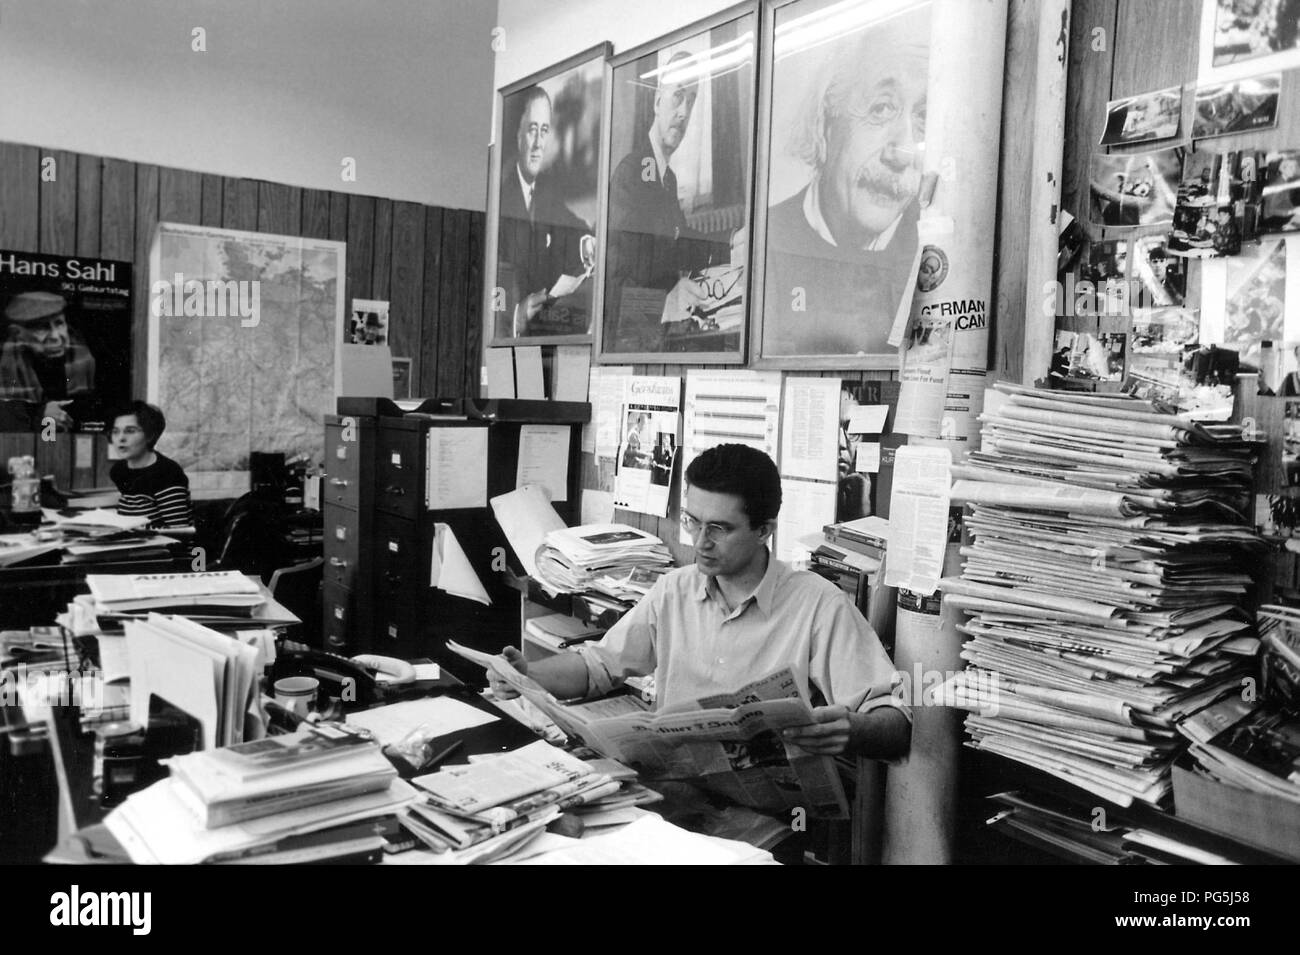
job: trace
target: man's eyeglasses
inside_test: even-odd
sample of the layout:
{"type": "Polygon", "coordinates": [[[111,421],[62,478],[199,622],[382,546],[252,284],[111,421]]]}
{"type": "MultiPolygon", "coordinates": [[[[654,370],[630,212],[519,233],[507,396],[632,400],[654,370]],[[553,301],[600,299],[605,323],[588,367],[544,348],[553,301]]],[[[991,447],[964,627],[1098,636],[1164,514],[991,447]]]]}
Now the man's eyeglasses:
{"type": "Polygon", "coordinates": [[[680,525],[692,539],[696,539],[702,529],[705,541],[715,543],[730,534],[736,529],[730,526],[716,523],[704,523],[683,510],[680,514],[680,525]]]}

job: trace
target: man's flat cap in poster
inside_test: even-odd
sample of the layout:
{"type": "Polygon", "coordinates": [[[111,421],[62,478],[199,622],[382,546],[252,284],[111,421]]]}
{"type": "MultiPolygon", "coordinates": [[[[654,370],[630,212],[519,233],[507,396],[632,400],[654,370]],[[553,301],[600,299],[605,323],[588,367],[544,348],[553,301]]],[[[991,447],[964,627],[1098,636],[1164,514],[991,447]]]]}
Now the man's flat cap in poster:
{"type": "Polygon", "coordinates": [[[5,317],[10,321],[16,323],[28,323],[50,318],[65,311],[67,303],[63,297],[54,293],[37,291],[21,293],[13,297],[5,309],[5,317]]]}

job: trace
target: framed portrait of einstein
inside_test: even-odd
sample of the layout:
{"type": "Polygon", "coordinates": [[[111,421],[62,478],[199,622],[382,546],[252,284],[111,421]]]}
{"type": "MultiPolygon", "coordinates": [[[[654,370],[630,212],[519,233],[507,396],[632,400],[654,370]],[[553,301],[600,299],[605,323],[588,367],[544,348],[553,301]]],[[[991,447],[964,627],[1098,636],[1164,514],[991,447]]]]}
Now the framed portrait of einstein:
{"type": "Polygon", "coordinates": [[[931,3],[910,0],[772,0],[764,8],[763,62],[770,65],[760,87],[755,237],[756,270],[762,277],[755,287],[756,341],[754,364],[767,367],[878,368],[897,367],[897,352],[886,340],[898,314],[909,308],[914,287],[929,65],[931,3]]]}
{"type": "Polygon", "coordinates": [[[604,182],[604,239],[599,267],[601,310],[597,333],[598,358],[614,362],[743,363],[750,288],[750,234],[759,5],[755,2],[733,7],[610,60],[607,84],[610,91],[608,174],[604,182]]]}
{"type": "Polygon", "coordinates": [[[601,178],[604,64],[613,47],[605,42],[499,90],[495,139],[490,165],[484,280],[485,323],[490,345],[588,343],[592,340],[594,268],[596,263],[599,182],[601,178]]]}

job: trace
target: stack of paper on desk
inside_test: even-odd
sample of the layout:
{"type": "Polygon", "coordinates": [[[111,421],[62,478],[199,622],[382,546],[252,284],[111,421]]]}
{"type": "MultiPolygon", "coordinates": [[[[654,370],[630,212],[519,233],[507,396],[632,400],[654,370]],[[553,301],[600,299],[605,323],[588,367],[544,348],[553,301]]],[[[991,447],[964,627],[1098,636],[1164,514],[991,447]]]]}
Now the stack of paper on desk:
{"type": "Polygon", "coordinates": [[[127,622],[125,636],[131,683],[131,720],[139,725],[148,726],[151,699],[155,696],[187,713],[201,725],[201,748],[229,745],[262,735],[259,722],[246,727],[247,713],[257,713],[256,663],[259,656],[255,648],[182,617],[167,617],[154,613],[145,620],[127,622]]]}
{"type": "Polygon", "coordinates": [[[234,571],[218,572],[86,575],[95,614],[107,626],[113,621],[141,618],[150,611],[182,613],[189,618],[220,629],[299,624],[298,618],[277,602],[259,581],[234,571]]]}
{"type": "Polygon", "coordinates": [[[1034,390],[999,384],[985,407],[982,450],[954,470],[953,500],[973,505],[966,526],[975,542],[963,548],[963,575],[942,582],[947,603],[971,615],[960,629],[970,637],[962,653],[972,668],[948,687],[955,703],[972,711],[966,722],[973,746],[1031,765],[1119,804],[1162,802],[1171,792],[1171,765],[1184,746],[1175,729],[1177,722],[1240,686],[1258,644],[1244,601],[1251,578],[1239,569],[1257,539],[1244,522],[1253,450],[1237,430],[1202,426],[1131,399],[1034,390]]]}
{"type": "Polygon", "coordinates": [[[412,782],[424,791],[424,798],[413,801],[403,818],[403,824],[436,851],[475,851],[461,861],[487,861],[522,846],[524,836],[537,833],[564,810],[619,793],[621,782],[541,740],[499,757],[418,777],[412,782]]]}
{"type": "Polygon", "coordinates": [[[546,535],[544,544],[537,556],[537,580],[551,593],[575,592],[588,589],[596,578],[607,576],[626,576],[639,567],[667,567],[672,565],[672,554],[658,537],[625,524],[595,524],[550,531],[546,535]]]}

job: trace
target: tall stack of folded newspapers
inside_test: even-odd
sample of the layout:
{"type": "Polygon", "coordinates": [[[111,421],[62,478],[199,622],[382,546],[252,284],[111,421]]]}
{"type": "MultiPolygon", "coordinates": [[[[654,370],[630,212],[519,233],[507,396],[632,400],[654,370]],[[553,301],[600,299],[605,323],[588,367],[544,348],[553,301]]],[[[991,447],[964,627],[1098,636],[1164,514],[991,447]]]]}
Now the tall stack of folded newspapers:
{"type": "Polygon", "coordinates": [[[672,563],[671,553],[659,537],[624,524],[591,524],[554,530],[547,533],[536,559],[538,583],[551,594],[579,592],[591,589],[595,581],[606,576],[626,578],[639,568],[669,567],[672,563]]]}
{"type": "Polygon", "coordinates": [[[1030,765],[1120,805],[1160,803],[1171,792],[1171,764],[1185,746],[1175,724],[1227,694],[1240,693],[1258,643],[1245,602],[1251,581],[1247,565],[1258,542],[1246,521],[1254,449],[1239,426],[1198,424],[1185,417],[1160,413],[1148,402],[1117,396],[1042,391],[1001,383],[988,392],[980,450],[954,469],[953,502],[971,505],[962,576],[942,581],[948,603],[970,615],[960,629],[970,637],[962,653],[970,668],[950,683],[947,701],[967,709],[968,745],[1030,765]]]}

